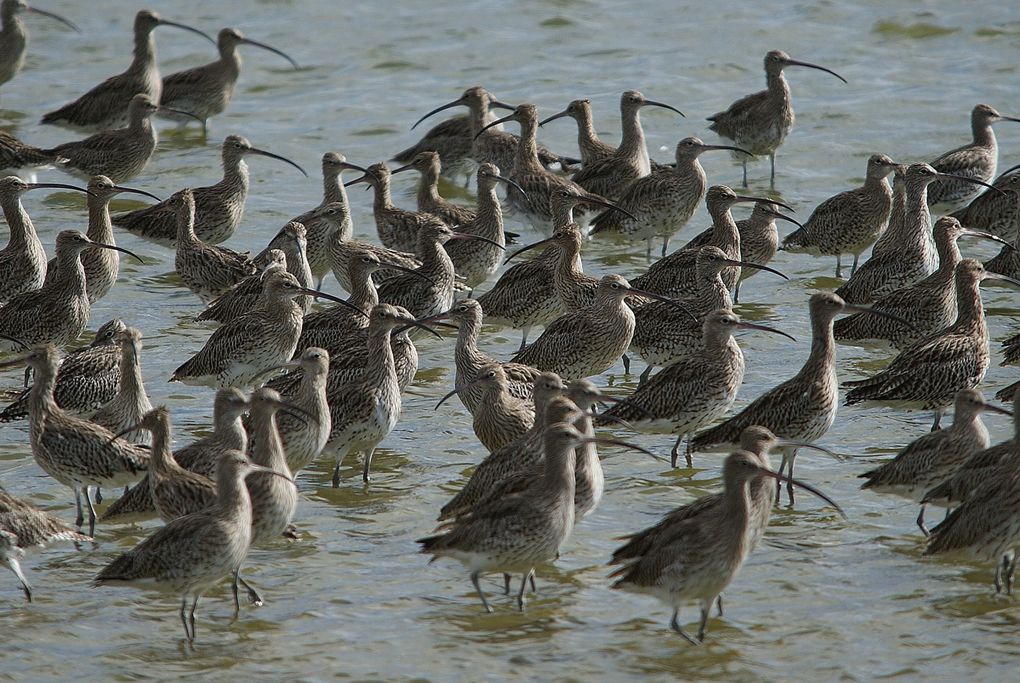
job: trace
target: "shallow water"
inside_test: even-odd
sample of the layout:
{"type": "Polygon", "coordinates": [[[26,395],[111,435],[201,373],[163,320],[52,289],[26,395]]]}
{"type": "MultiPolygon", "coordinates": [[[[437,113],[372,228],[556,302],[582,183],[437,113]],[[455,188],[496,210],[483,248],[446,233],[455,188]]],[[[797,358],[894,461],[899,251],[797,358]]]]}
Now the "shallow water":
{"type": "MultiPolygon", "coordinates": [[[[452,386],[452,338],[421,342],[421,374],[405,398],[403,419],[375,457],[372,486],[361,487],[359,462],[348,461],[341,488],[331,489],[327,461],[301,474],[300,542],[252,553],[246,572],[268,599],[232,623],[227,585],[210,592],[200,606],[195,650],[183,646],[176,598],[130,590],[90,589],[89,580],[115,553],[128,549],[155,526],[100,526],[94,547],[50,547],[25,561],[37,600],[26,606],[12,576],[0,571],[0,676],[16,679],[170,678],[180,676],[382,680],[622,680],[684,678],[707,680],[1003,679],[1014,670],[1020,614],[1012,599],[992,594],[990,567],[922,558],[913,505],[857,490],[856,474],[928,430],[930,415],[844,408],[821,444],[867,458],[843,464],[805,454],[797,473],[832,494],[848,512],[847,522],[803,495],[794,509],[778,509],[763,543],[727,590],[727,616],[711,620],[706,645],[695,649],[667,630],[668,610],[652,599],[609,591],[604,564],[620,535],[645,527],[670,508],[718,487],[720,456],[697,456],[695,472],[667,469],[649,459],[616,450],[605,451],[607,493],[600,508],[577,528],[560,561],[539,571],[539,592],[522,616],[499,592],[497,577],[485,581],[497,613],[484,615],[461,566],[445,561],[427,565],[414,543],[484,451],[472,435],[469,414],[453,400],[434,412],[435,400],[452,386]]],[[[778,191],[806,217],[818,200],[860,182],[868,155],[880,151],[904,161],[921,160],[968,140],[970,107],[983,101],[1015,115],[1020,16],[1008,3],[833,3],[788,3],[772,0],[710,12],[700,3],[482,2],[460,4],[291,2],[203,3],[186,0],[157,8],[167,16],[213,33],[226,24],[288,52],[304,67],[296,73],[271,53],[241,47],[247,61],[234,101],[204,139],[197,130],[164,126],[160,148],[144,174],[129,183],[164,196],[185,185],[207,185],[218,179],[219,141],[231,132],[304,165],[310,179],[273,160],[254,157],[246,219],[229,246],[259,250],[284,220],[319,203],[318,158],[331,148],[364,165],[382,159],[418,139],[408,128],[421,114],[480,82],[507,102],[534,101],[548,115],[576,97],[590,97],[606,140],[618,140],[617,98],[630,87],[684,110],[686,119],[653,108],[642,117],[653,158],[669,161],[677,138],[693,134],[712,140],[703,118],[762,85],[761,57],[773,47],[839,71],[849,86],[819,71],[789,70],[799,124],[779,153],[778,191]]],[[[75,132],[34,125],[37,118],[127,64],[134,3],[112,2],[93,5],[51,0],[43,8],[64,13],[84,29],[78,36],[40,17],[28,17],[33,40],[26,70],[2,89],[0,126],[43,146],[75,137],[75,132]]],[[[169,373],[207,339],[210,327],[192,321],[202,304],[172,282],[173,253],[124,233],[117,241],[146,257],[146,266],[126,263],[119,286],[93,309],[92,329],[116,314],[145,332],[144,374],[152,401],[171,405],[180,444],[207,429],[212,392],[166,383],[169,373]]],[[[836,286],[831,260],[781,253],[773,264],[793,279],[789,284],[763,273],[745,287],[741,315],[780,326],[798,338],[796,345],[769,334],[742,337],[748,369],[738,406],[795,372],[810,345],[805,306],[811,292],[836,286]]],[[[70,519],[74,514],[70,492],[43,475],[30,456],[25,424],[0,426],[0,478],[6,488],[70,519]]],[[[57,230],[86,225],[79,196],[32,193],[24,201],[49,249],[57,230]]],[[[164,73],[208,61],[214,53],[198,36],[162,27],[156,35],[164,73]]],[[[635,274],[644,267],[643,248],[592,243],[583,254],[589,272],[635,274]]],[[[839,347],[838,375],[846,380],[877,369],[889,355],[878,348],[839,347]]],[[[1004,338],[1016,312],[1014,292],[986,288],[993,340],[1004,338]]],[[[740,167],[722,155],[703,158],[711,182],[738,185],[740,167]]],[[[998,125],[1002,169],[1019,161],[1020,126],[998,125]]],[[[485,329],[483,348],[503,359],[516,348],[517,332],[485,329]]],[[[540,131],[544,144],[572,153],[575,129],[563,120],[540,131]]],[[[369,194],[351,193],[357,234],[373,235],[369,194]]],[[[984,385],[989,395],[1017,377],[995,355],[984,385]]],[[[767,161],[751,166],[751,192],[768,190],[767,161]]],[[[413,205],[413,173],[396,181],[396,202],[413,205]]],[[[633,388],[619,364],[598,383],[633,388]]],[[[665,455],[669,437],[628,437],[665,455]]],[[[1009,435],[1008,418],[986,420],[995,441],[1009,435]]],[[[680,239],[708,225],[702,209],[680,239]]],[[[994,251],[970,242],[963,251],[986,258],[994,251]]],[[[510,217],[507,228],[535,237],[531,228],[510,217]]],[[[0,387],[16,388],[20,374],[7,372],[0,387]]],[[[446,193],[471,201],[461,189],[446,186],[446,193]]],[[[694,605],[680,619],[696,621],[694,605]]]]}

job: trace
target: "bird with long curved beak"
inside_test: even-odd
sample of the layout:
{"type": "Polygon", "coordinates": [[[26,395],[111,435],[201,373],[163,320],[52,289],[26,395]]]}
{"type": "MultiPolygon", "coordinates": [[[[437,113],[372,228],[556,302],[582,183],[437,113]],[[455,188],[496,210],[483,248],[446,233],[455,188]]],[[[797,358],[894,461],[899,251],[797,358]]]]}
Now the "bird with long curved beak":
{"type": "MultiPolygon", "coordinates": [[[[470,96],[469,91],[474,89],[469,89],[457,99],[435,108],[422,116],[411,126],[411,130],[413,130],[426,119],[442,111],[461,106],[470,106],[470,96]]],[[[504,109],[505,110],[513,110],[514,106],[490,97],[488,100],[488,107],[504,109]]]]}
{"type": "Polygon", "coordinates": [[[215,45],[215,41],[207,34],[190,26],[164,19],[151,10],[141,10],[134,17],[134,55],[131,64],[127,70],[105,80],[72,102],[43,116],[41,122],[45,124],[59,124],[87,130],[110,130],[124,125],[130,121],[130,101],[137,95],[145,95],[154,102],[160,102],[162,84],[156,60],[153,32],[158,26],[173,26],[201,36],[215,45]]]}
{"type": "MultiPolygon", "coordinates": [[[[62,346],[74,342],[86,327],[91,312],[83,269],[80,262],[82,252],[89,248],[112,250],[124,253],[143,263],[138,255],[122,247],[93,241],[78,230],[65,230],[58,234],[56,241],[58,276],[50,283],[37,290],[23,293],[9,300],[0,310],[0,332],[30,345],[49,343],[62,346]]],[[[12,346],[8,343],[0,346],[0,350],[12,350],[12,346]]]]}
{"type": "MultiPolygon", "coordinates": [[[[735,399],[744,376],[744,359],[739,347],[731,338],[738,330],[757,330],[779,335],[796,341],[792,336],[779,329],[742,320],[729,309],[717,309],[706,315],[703,325],[702,347],[693,353],[682,357],[640,385],[629,400],[643,410],[639,413],[627,406],[614,407],[604,414],[621,418],[632,424],[639,432],[678,434],[671,453],[671,463],[675,468],[684,438],[724,415],[735,399]]],[[[694,466],[689,443],[685,454],[688,468],[694,466]]],[[[605,424],[604,418],[596,418],[596,424],[605,424]]]]}
{"type": "Polygon", "coordinates": [[[617,579],[612,588],[629,592],[650,594],[674,609],[669,627],[692,645],[700,645],[704,640],[711,608],[731,582],[752,550],[754,543],[749,541],[759,530],[762,519],[768,520],[768,509],[758,511],[759,500],[751,497],[756,484],[765,478],[798,486],[827,502],[845,519],[845,513],[830,497],[811,485],[784,475],[765,466],[757,453],[739,450],[728,455],[723,467],[724,491],[712,494],[667,514],[657,525],[627,537],[627,544],[616,550],[610,563],[622,565],[609,575],[617,579]],[[687,634],[678,622],[679,609],[690,600],[700,604],[700,623],[696,638],[687,634]]]}
{"type": "Polygon", "coordinates": [[[219,57],[216,61],[194,68],[171,74],[163,78],[161,103],[194,113],[202,122],[203,132],[207,132],[207,120],[223,112],[231,100],[239,77],[242,61],[237,49],[238,45],[251,45],[278,55],[290,63],[294,70],[300,69],[298,63],[287,54],[277,48],[245,37],[239,30],[232,28],[220,29],[217,39],[219,57]]]}
{"type": "Polygon", "coordinates": [[[2,46],[0,50],[0,86],[16,76],[24,65],[29,36],[25,23],[20,20],[19,14],[26,12],[53,19],[63,24],[78,33],[81,32],[77,26],[69,20],[58,14],[31,6],[23,0],[4,0],[1,10],[3,25],[0,31],[2,46]]]}
{"type": "MultiPolygon", "coordinates": [[[[709,116],[711,130],[758,155],[769,155],[771,167],[771,186],[775,186],[775,154],[794,125],[795,117],[791,101],[789,86],[782,72],[787,66],[801,66],[829,73],[846,84],[847,80],[831,69],[812,63],[793,59],[782,50],[772,50],[764,56],[767,88],[733,102],[728,109],[709,116]]],[[[746,157],[742,162],[743,168],[743,186],[747,187],[746,157]]]]}

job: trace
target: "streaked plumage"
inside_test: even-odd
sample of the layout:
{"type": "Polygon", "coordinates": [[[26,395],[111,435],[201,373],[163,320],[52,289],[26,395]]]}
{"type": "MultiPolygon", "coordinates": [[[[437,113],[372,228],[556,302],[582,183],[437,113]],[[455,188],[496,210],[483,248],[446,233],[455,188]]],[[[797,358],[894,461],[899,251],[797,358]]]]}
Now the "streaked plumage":
{"type": "MultiPolygon", "coordinates": [[[[232,236],[242,219],[249,187],[249,172],[245,157],[249,155],[258,155],[278,159],[294,166],[303,172],[297,165],[285,158],[254,147],[246,138],[236,135],[229,135],[224,140],[221,149],[223,177],[214,185],[191,188],[195,204],[195,232],[199,239],[209,244],[219,244],[232,236]]],[[[178,225],[177,215],[173,202],[169,199],[155,205],[115,216],[112,223],[144,238],[171,248],[176,246],[178,225]]]]}
{"type": "MultiPolygon", "coordinates": [[[[59,14],[36,8],[23,0],[3,0],[0,10],[0,20],[3,24],[0,28],[0,86],[14,78],[24,65],[29,35],[22,15],[26,12],[55,19],[75,31],[80,33],[79,29],[71,22],[59,14]]],[[[11,167],[3,166],[0,160],[0,167],[11,167]]]]}
{"type": "Polygon", "coordinates": [[[871,246],[887,226],[892,202],[892,190],[887,180],[888,175],[894,172],[899,165],[886,155],[876,154],[869,157],[864,185],[853,190],[842,192],[826,199],[817,206],[802,227],[786,237],[783,242],[783,249],[792,252],[804,252],[816,255],[835,255],[837,261],[835,277],[842,279],[841,254],[850,253],[854,256],[850,276],[856,272],[860,255],[871,246]]]}
{"type": "MultiPolygon", "coordinates": [[[[134,21],[134,41],[133,60],[126,71],[105,80],[72,102],[43,116],[41,122],[45,124],[52,123],[90,130],[106,130],[124,125],[129,121],[132,98],[138,94],[145,94],[153,103],[159,103],[162,86],[157,63],[155,42],[152,33],[159,26],[174,26],[200,35],[213,42],[211,37],[189,26],[161,18],[157,13],[147,9],[137,12],[134,21]]],[[[116,183],[122,180],[106,172],[116,183]]]]}
{"type": "MultiPolygon", "coordinates": [[[[89,419],[114,433],[118,433],[141,422],[143,418],[152,408],[143,380],[140,355],[142,347],[142,336],[140,330],[129,327],[116,336],[120,347],[119,381],[117,395],[97,410],[89,419]]],[[[141,434],[132,434],[128,441],[138,444],[147,444],[149,439],[141,434]]]]}

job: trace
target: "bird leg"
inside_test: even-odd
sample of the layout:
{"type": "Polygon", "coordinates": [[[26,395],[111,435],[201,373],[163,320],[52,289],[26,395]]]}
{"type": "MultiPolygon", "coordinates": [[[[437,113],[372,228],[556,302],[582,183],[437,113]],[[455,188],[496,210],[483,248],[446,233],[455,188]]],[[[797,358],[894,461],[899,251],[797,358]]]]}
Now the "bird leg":
{"type": "Polygon", "coordinates": [[[521,612],[524,612],[525,602],[525,594],[529,579],[533,576],[534,571],[533,569],[529,569],[522,578],[520,589],[517,598],[518,606],[521,612]]]}
{"type": "Polygon", "coordinates": [[[671,451],[671,467],[676,468],[679,457],[680,447],[684,437],[683,433],[679,434],[675,443],[671,451]]]}
{"type": "Polygon", "coordinates": [[[7,564],[18,579],[21,584],[27,602],[32,602],[32,591],[31,586],[22,572],[18,558],[13,555],[19,552],[18,548],[13,548],[13,552],[4,559],[5,563],[7,564]]]}
{"type": "Polygon", "coordinates": [[[723,597],[721,593],[716,598],[717,613],[720,617],[724,616],[723,609],[723,597]]]}
{"type": "Polygon", "coordinates": [[[503,573],[504,583],[504,595],[510,595],[510,587],[512,575],[508,573],[503,573]]]}
{"type": "Polygon", "coordinates": [[[78,530],[80,533],[82,530],[82,526],[84,522],[83,508],[81,502],[81,489],[75,489],[76,511],[77,511],[75,523],[78,530]]]}
{"type": "Polygon", "coordinates": [[[630,369],[631,363],[630,359],[626,353],[621,356],[624,366],[625,374],[629,376],[630,374],[630,369]]]}
{"type": "Polygon", "coordinates": [[[771,168],[770,183],[770,188],[775,189],[775,164],[776,156],[775,151],[769,154],[771,168]]]}
{"type": "Polygon", "coordinates": [[[477,593],[481,599],[484,607],[487,613],[492,613],[493,611],[487,600],[485,595],[479,583],[479,572],[473,572],[470,576],[472,583],[475,588],[477,593]]]}
{"type": "Polygon", "coordinates": [[[835,277],[838,279],[842,279],[842,274],[841,255],[837,253],[836,258],[836,266],[835,277]]]}
{"type": "Polygon", "coordinates": [[[733,300],[733,304],[739,303],[740,281],[738,280],[734,287],[733,300]]]}
{"type": "Polygon", "coordinates": [[[856,271],[858,266],[860,254],[854,254],[854,257],[851,269],[850,277],[852,278],[856,271]]]}
{"type": "Polygon", "coordinates": [[[1014,553],[1009,563],[1009,564],[1006,576],[1006,581],[1007,595],[1011,595],[1014,581],[1015,570],[1017,565],[1017,560],[1015,552],[1014,553]]]}
{"type": "Polygon", "coordinates": [[[693,645],[699,645],[699,642],[684,632],[678,621],[678,609],[675,608],[670,623],[670,628],[681,636],[686,640],[693,645]]]}
{"type": "Polygon", "coordinates": [[[940,408],[935,410],[934,421],[931,430],[932,432],[939,431],[941,428],[940,424],[944,409],[940,408]]]}
{"type": "Polygon", "coordinates": [[[646,262],[651,263],[652,239],[651,237],[646,239],[646,262]]]}
{"type": "Polygon", "coordinates": [[[701,615],[701,619],[697,636],[699,643],[703,642],[707,628],[707,624],[710,614],[710,610],[713,600],[704,601],[700,611],[701,615]]]}
{"type": "Polygon", "coordinates": [[[190,629],[190,633],[189,642],[193,642],[195,638],[196,634],[195,623],[195,613],[199,597],[196,595],[193,600],[190,611],[189,615],[190,629]]]}
{"type": "Polygon", "coordinates": [[[97,486],[95,489],[94,497],[96,504],[100,504],[104,501],[101,492],[101,487],[97,486]]]}
{"type": "Polygon", "coordinates": [[[794,502],[794,487],[793,483],[794,471],[794,466],[796,454],[796,449],[792,449],[790,453],[787,485],[788,501],[790,506],[793,506],[794,502]]]}
{"type": "MultiPolygon", "coordinates": [[[[786,449],[783,449],[781,462],[777,473],[782,476],[787,466],[788,457],[786,449]]],[[[777,483],[776,490],[775,505],[779,505],[781,497],[781,483],[777,483]]]]}
{"type": "Polygon", "coordinates": [[[530,331],[530,327],[525,327],[522,331],[522,337],[520,346],[518,350],[518,353],[524,350],[527,345],[527,338],[530,331]]]}
{"type": "Polygon", "coordinates": [[[374,447],[365,451],[364,455],[363,474],[363,482],[367,484],[370,482],[370,477],[369,472],[375,448],[374,447]]]}
{"type": "Polygon", "coordinates": [[[89,487],[87,484],[84,488],[85,498],[89,512],[89,536],[94,537],[94,532],[97,515],[92,500],[89,487]]]}
{"type": "Polygon", "coordinates": [[[746,159],[742,159],[742,168],[743,170],[742,185],[743,189],[748,187],[747,174],[747,163],[746,159]]]}
{"type": "Polygon", "coordinates": [[[670,236],[667,232],[663,239],[663,244],[661,252],[661,256],[664,257],[666,256],[670,240],[670,236]]]}
{"type": "Polygon", "coordinates": [[[186,637],[190,643],[193,639],[193,638],[190,632],[188,622],[185,613],[186,608],[187,604],[187,599],[186,595],[182,597],[181,606],[179,614],[180,614],[180,618],[185,629],[186,637]]]}
{"type": "Polygon", "coordinates": [[[922,504],[920,510],[920,512],[916,520],[918,526],[922,532],[925,537],[929,536],[929,531],[926,526],[924,522],[924,517],[926,505],[922,504]]]}

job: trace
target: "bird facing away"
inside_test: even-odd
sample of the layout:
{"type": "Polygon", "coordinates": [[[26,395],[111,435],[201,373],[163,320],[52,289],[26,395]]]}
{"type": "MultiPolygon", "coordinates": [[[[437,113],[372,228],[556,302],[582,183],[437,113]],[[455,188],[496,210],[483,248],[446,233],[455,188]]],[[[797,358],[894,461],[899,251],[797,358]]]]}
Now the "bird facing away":
{"type": "MultiPolygon", "coordinates": [[[[58,124],[86,130],[106,130],[123,126],[130,118],[129,111],[132,98],[141,93],[154,103],[160,102],[162,86],[156,58],[156,49],[153,32],[159,26],[173,26],[198,34],[215,44],[212,38],[203,32],[189,26],[164,19],[154,12],[148,9],[137,12],[134,22],[134,43],[133,60],[126,71],[105,80],[74,101],[43,116],[41,122],[45,124],[58,124]]],[[[114,178],[115,183],[121,180],[114,178]]]]}
{"type": "MultiPolygon", "coordinates": [[[[771,168],[770,183],[775,186],[775,154],[793,127],[795,118],[789,86],[783,73],[787,66],[803,66],[827,72],[846,83],[844,78],[830,69],[814,64],[793,59],[782,50],[772,50],[765,55],[766,89],[746,96],[732,103],[728,109],[708,117],[711,122],[710,129],[756,155],[769,155],[771,168]]],[[[743,160],[743,186],[747,187],[746,156],[743,160]]]]}

